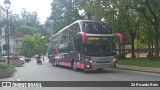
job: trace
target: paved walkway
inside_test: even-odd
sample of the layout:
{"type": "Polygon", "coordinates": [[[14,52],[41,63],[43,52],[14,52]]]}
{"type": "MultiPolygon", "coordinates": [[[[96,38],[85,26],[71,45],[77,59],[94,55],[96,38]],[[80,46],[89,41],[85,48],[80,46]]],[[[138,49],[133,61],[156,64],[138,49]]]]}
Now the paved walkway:
{"type": "Polygon", "coordinates": [[[160,73],[160,68],[157,68],[147,67],[133,66],[119,65],[117,67],[118,69],[131,70],[138,71],[149,72],[156,73],[160,73]]]}

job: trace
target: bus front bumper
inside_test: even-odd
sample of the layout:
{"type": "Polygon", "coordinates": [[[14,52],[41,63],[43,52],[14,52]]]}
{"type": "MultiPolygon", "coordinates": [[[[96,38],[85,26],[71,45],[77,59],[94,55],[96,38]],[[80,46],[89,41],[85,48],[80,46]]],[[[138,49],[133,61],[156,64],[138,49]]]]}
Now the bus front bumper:
{"type": "Polygon", "coordinates": [[[92,67],[96,69],[99,68],[110,68],[118,66],[117,65],[117,60],[113,60],[107,63],[92,63],[92,67]]]}

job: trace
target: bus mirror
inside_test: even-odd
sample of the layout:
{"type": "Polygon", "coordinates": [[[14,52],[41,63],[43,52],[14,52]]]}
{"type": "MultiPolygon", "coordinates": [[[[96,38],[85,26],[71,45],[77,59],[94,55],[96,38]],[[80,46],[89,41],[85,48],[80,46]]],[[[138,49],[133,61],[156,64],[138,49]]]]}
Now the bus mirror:
{"type": "Polygon", "coordinates": [[[86,43],[86,33],[84,32],[78,32],[77,35],[81,35],[82,39],[82,42],[85,43],[86,43]]]}
{"type": "Polygon", "coordinates": [[[123,44],[123,38],[122,34],[118,33],[114,33],[114,36],[118,36],[119,38],[120,43],[123,44]]]}

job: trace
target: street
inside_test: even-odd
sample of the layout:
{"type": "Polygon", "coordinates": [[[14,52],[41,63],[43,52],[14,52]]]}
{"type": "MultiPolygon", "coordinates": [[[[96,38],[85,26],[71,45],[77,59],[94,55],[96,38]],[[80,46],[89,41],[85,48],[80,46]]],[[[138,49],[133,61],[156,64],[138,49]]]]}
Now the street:
{"type": "MultiPolygon", "coordinates": [[[[37,65],[35,59],[32,59],[32,61],[28,63],[25,63],[23,67],[16,67],[16,71],[14,72],[13,77],[0,79],[0,81],[160,81],[160,75],[155,73],[151,73],[134,71],[125,70],[117,69],[106,69],[102,72],[92,72],[86,73],[82,71],[73,71],[72,69],[63,67],[55,67],[49,63],[47,58],[46,57],[44,62],[43,60],[43,65],[37,65]]],[[[81,88],[76,88],[77,89],[81,90],[84,89],[89,90],[87,89],[96,90],[105,90],[104,86],[103,88],[85,88],[79,87],[81,88]]],[[[152,89],[155,90],[159,90],[159,88],[150,88],[152,87],[147,88],[137,87],[141,90],[148,90],[152,89]]],[[[64,89],[66,90],[75,89],[75,88],[65,88],[62,87],[61,89],[57,87],[56,86],[56,90],[59,89],[59,90],[64,89]]],[[[31,89],[40,90],[37,88],[25,88],[25,90],[33,90],[31,89]]],[[[112,90],[119,90],[119,89],[115,87],[113,88],[109,88],[112,90]]],[[[7,88],[3,88],[3,90],[8,90],[7,88]]],[[[47,90],[50,89],[52,88],[47,88],[47,90]]],[[[123,87],[122,90],[125,90],[123,87]]],[[[108,88],[110,87],[105,87],[108,88]]],[[[42,89],[44,89],[43,87],[42,89]]],[[[133,88],[129,88],[131,89],[133,88]]],[[[17,90],[16,88],[15,90],[17,90]]],[[[133,89],[134,90],[134,87],[133,89]]]]}

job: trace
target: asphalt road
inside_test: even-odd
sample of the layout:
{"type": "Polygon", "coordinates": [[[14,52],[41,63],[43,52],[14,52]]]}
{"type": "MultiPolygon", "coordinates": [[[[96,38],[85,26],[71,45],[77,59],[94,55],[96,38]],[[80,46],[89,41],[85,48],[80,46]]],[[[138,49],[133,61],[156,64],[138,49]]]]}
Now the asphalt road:
{"type": "MultiPolygon", "coordinates": [[[[37,65],[35,59],[32,59],[32,61],[28,63],[25,63],[23,67],[16,67],[16,71],[13,75],[12,77],[8,78],[0,79],[0,81],[160,81],[160,74],[144,72],[134,71],[125,70],[117,69],[106,69],[102,72],[92,72],[86,73],[82,71],[73,71],[72,69],[63,67],[55,67],[50,64],[46,58],[45,57],[45,61],[43,61],[43,65],[37,65]]],[[[22,90],[22,89],[25,90],[129,90],[127,89],[134,90],[160,90],[160,88],[158,87],[134,87],[136,88],[128,87],[77,87],[54,87],[52,88],[0,88],[0,90],[22,90]]]]}

